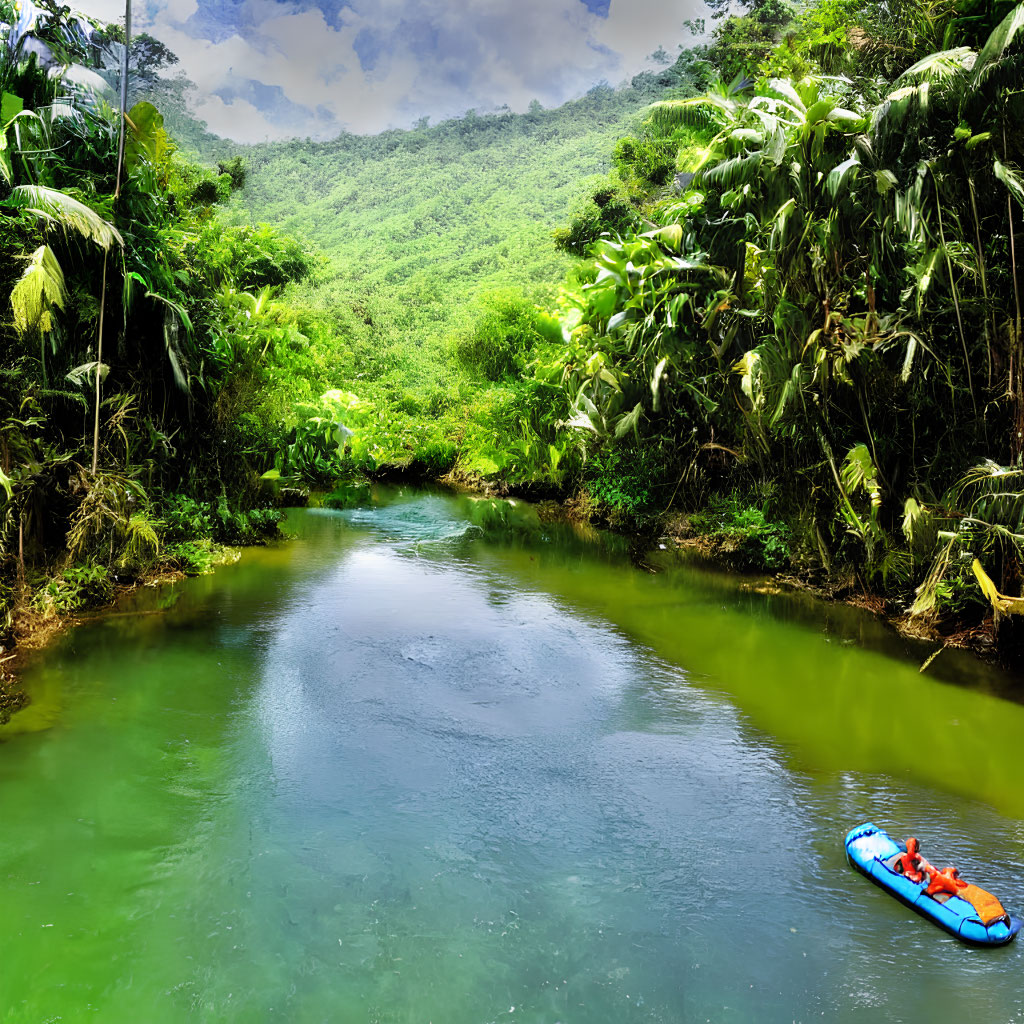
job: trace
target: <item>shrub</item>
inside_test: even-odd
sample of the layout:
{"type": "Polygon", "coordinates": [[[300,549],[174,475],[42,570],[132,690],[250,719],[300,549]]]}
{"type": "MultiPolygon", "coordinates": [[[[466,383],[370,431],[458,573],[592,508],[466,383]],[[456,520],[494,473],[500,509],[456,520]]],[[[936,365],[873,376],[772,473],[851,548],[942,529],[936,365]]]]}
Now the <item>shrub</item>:
{"type": "Polygon", "coordinates": [[[164,553],[168,563],[190,576],[202,575],[211,573],[216,565],[226,560],[222,547],[213,543],[207,538],[198,540],[184,541],[167,546],[164,553]]]}
{"type": "Polygon", "coordinates": [[[32,608],[46,616],[65,615],[90,607],[108,603],[113,593],[113,586],[106,567],[99,565],[79,565],[67,568],[61,574],[47,582],[32,598],[32,608]]]}
{"type": "Polygon", "coordinates": [[[643,529],[649,524],[657,505],[656,491],[662,484],[664,459],[659,455],[657,445],[640,446],[620,444],[595,453],[588,464],[584,483],[590,499],[597,503],[603,515],[614,528],[628,528],[643,529]]]}
{"type": "Polygon", "coordinates": [[[737,569],[750,572],[767,571],[779,571],[790,562],[790,531],[785,525],[768,520],[761,509],[743,504],[734,496],[729,498],[713,498],[705,511],[691,516],[690,524],[696,533],[707,538],[713,546],[715,554],[737,569]]]}
{"type": "Polygon", "coordinates": [[[522,373],[535,345],[551,331],[550,317],[540,312],[517,291],[504,290],[491,293],[482,300],[482,312],[471,331],[458,341],[456,350],[459,360],[468,368],[477,371],[490,381],[498,381],[522,373]]]}

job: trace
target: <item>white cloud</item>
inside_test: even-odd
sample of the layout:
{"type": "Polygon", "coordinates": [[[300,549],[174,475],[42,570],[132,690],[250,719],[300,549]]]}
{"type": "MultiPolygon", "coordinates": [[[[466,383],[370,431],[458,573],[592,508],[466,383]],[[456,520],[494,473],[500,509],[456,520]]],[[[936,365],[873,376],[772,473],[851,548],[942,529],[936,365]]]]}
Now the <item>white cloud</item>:
{"type": "Polygon", "coordinates": [[[229,103],[224,101],[219,95],[202,96],[196,104],[193,112],[200,119],[206,122],[210,131],[222,136],[244,142],[256,142],[277,137],[277,130],[257,107],[243,99],[235,98],[229,103]]]}
{"type": "MultiPolygon", "coordinates": [[[[615,84],[642,69],[647,56],[661,44],[671,50],[683,37],[682,20],[703,12],[702,0],[613,0],[607,19],[591,14],[579,0],[350,0],[334,17],[300,1],[244,0],[235,26],[228,26],[220,42],[195,37],[189,17],[209,15],[196,0],[152,0],[132,17],[135,30],[151,32],[179,56],[182,70],[198,85],[197,113],[217,133],[241,141],[311,135],[334,135],[342,127],[357,133],[407,125],[423,114],[436,119],[459,115],[469,108],[488,110],[505,104],[522,111],[534,97],[549,107],[581,93],[603,78],[615,84]],[[376,66],[364,72],[357,50],[365,43],[379,50],[376,66]],[[253,82],[280,89],[280,93],[252,87],[253,82]]],[[[112,21],[124,15],[118,0],[85,0],[85,12],[112,21]]]]}

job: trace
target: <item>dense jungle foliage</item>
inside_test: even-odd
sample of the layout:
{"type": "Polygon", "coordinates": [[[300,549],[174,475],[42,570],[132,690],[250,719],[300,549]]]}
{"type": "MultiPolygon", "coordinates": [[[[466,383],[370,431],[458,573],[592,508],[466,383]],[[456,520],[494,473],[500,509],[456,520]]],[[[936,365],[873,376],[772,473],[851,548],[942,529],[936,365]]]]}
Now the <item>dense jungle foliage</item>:
{"type": "MultiPolygon", "coordinates": [[[[117,98],[104,74],[123,46],[61,8],[0,4],[6,42],[0,62],[3,132],[0,138],[0,273],[8,305],[0,336],[0,643],[9,640],[16,617],[58,615],[108,600],[115,586],[162,565],[202,572],[217,556],[215,541],[250,542],[275,531],[278,515],[260,496],[259,476],[280,446],[283,397],[275,409],[275,384],[265,369],[279,348],[303,343],[290,313],[271,298],[272,289],[310,273],[314,261],[301,245],[270,228],[224,227],[215,210],[241,184],[239,166],[228,164],[219,174],[180,159],[154,106],[141,100],[130,108],[121,158],[117,98]]],[[[17,701],[6,688],[0,695],[0,719],[17,701]]]]}
{"type": "MultiPolygon", "coordinates": [[[[10,631],[17,613],[60,614],[106,598],[117,581],[169,564],[200,572],[217,556],[215,542],[245,542],[274,531],[281,487],[325,489],[344,504],[361,475],[400,472],[482,481],[535,496],[565,496],[578,514],[633,530],[672,529],[701,535],[739,569],[797,570],[851,585],[946,631],[969,629],[994,615],[1007,656],[1014,646],[1024,544],[1024,393],[1018,253],[1024,208],[1024,5],[996,0],[837,0],[713,3],[710,37],[616,90],[603,86],[557,111],[499,112],[379,136],[242,148],[214,140],[183,114],[187,83],[150,72],[132,85],[123,173],[119,171],[116,84],[124,33],[23,1],[3,15],[11,27],[3,59],[2,264],[12,314],[0,332],[0,626],[10,631]],[[184,156],[164,130],[161,106],[217,171],[184,156]]],[[[176,62],[151,42],[150,67],[162,73],[176,62]]]]}
{"type": "MultiPolygon", "coordinates": [[[[1003,0],[821,0],[796,6],[776,0],[749,0],[738,14],[722,3],[707,44],[682,50],[674,64],[633,83],[632,92],[670,94],[646,107],[612,148],[612,172],[581,182],[569,219],[552,240],[577,261],[552,302],[531,268],[522,292],[477,293],[492,280],[478,268],[504,269],[506,230],[451,236],[460,182],[438,185],[444,146],[419,132],[358,144],[343,139],[323,164],[296,147],[260,152],[240,202],[261,217],[308,204],[335,215],[290,225],[317,234],[326,252],[349,248],[327,277],[292,294],[301,305],[333,307],[332,395],[298,412],[313,427],[344,422],[346,438],[324,437],[318,472],[326,478],[343,466],[373,471],[394,462],[488,478],[533,494],[573,494],[577,510],[636,530],[677,509],[738,567],[816,571],[904,607],[921,622],[959,629],[1018,610],[1023,501],[1019,484],[1024,417],[1017,235],[1024,201],[1022,158],[1023,7],[1003,0]],[[403,200],[417,180],[417,157],[436,204],[403,200]],[[355,226],[362,181],[377,198],[355,226]],[[450,238],[459,237],[458,260],[447,261],[450,238]]],[[[310,476],[293,447],[277,461],[281,474],[310,476]]],[[[446,137],[473,140],[477,125],[445,125],[446,137]]],[[[1004,620],[1003,641],[1010,647],[1013,620],[1004,620]]]]}

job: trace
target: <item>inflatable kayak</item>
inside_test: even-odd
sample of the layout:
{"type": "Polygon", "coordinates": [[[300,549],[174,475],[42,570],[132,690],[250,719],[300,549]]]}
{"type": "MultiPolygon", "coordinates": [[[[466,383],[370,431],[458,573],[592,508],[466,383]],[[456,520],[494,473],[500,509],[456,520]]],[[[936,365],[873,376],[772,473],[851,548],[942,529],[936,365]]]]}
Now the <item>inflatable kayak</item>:
{"type": "Polygon", "coordinates": [[[925,893],[930,884],[927,874],[917,883],[901,870],[908,854],[906,844],[895,841],[883,830],[871,823],[866,823],[849,831],[845,843],[847,856],[852,866],[907,905],[963,941],[977,945],[998,946],[1010,942],[1022,927],[1022,921],[1004,910],[996,898],[978,887],[957,881],[957,895],[946,892],[925,893]]]}

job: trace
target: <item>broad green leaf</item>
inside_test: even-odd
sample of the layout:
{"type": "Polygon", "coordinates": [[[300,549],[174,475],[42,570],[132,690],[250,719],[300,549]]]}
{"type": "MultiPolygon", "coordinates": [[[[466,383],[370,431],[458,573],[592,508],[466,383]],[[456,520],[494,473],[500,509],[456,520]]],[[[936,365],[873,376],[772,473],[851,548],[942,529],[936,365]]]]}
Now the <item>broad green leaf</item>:
{"type": "Polygon", "coordinates": [[[875,509],[881,505],[881,489],[876,468],[867,445],[860,443],[849,451],[844,462],[841,475],[845,488],[851,492],[861,489],[870,495],[872,505],[875,509]]]}
{"type": "Polygon", "coordinates": [[[134,169],[143,159],[154,165],[167,151],[167,135],[163,128],[164,119],[155,106],[147,101],[140,101],[133,106],[126,116],[130,129],[125,152],[126,163],[129,169],[134,169]]]}
{"type": "Polygon", "coordinates": [[[732,131],[729,137],[739,142],[759,144],[763,141],[761,133],[753,129],[747,128],[737,128],[732,131]]]}
{"type": "Polygon", "coordinates": [[[662,358],[655,368],[650,384],[653,400],[653,410],[656,412],[660,411],[661,405],[661,384],[665,374],[668,364],[668,358],[662,358]]]}
{"type": "Polygon", "coordinates": [[[808,108],[806,114],[806,120],[808,124],[812,125],[827,118],[834,109],[834,105],[831,100],[818,100],[808,108]]]}
{"type": "Polygon", "coordinates": [[[874,174],[878,194],[883,195],[898,185],[898,180],[893,172],[888,170],[876,170],[874,174]]]}
{"type": "Polygon", "coordinates": [[[637,403],[633,409],[621,417],[615,427],[614,435],[616,439],[620,439],[625,436],[628,432],[633,431],[635,436],[639,438],[638,424],[643,411],[641,403],[637,403]]]}
{"type": "Polygon", "coordinates": [[[854,179],[860,166],[860,159],[855,155],[836,166],[829,174],[826,181],[826,185],[831,195],[835,198],[848,181],[854,179]]]}
{"type": "Polygon", "coordinates": [[[769,82],[769,87],[775,92],[785,97],[800,113],[806,108],[803,100],[797,92],[792,83],[784,79],[773,78],[769,82]]]}
{"type": "Polygon", "coordinates": [[[913,272],[918,282],[917,288],[918,298],[918,311],[921,311],[924,297],[930,287],[942,253],[941,247],[936,247],[923,255],[915,267],[913,272]]]}
{"type": "Polygon", "coordinates": [[[778,167],[782,162],[785,156],[788,145],[788,137],[786,132],[781,126],[771,133],[768,144],[765,148],[765,154],[774,166],[778,167]]]}
{"type": "Polygon", "coordinates": [[[835,108],[827,116],[827,120],[841,125],[847,130],[856,130],[863,126],[866,119],[861,115],[847,109],[841,108],[835,108]]]}
{"type": "Polygon", "coordinates": [[[970,47],[963,46],[953,49],[931,53],[917,62],[901,74],[896,82],[911,78],[922,77],[932,81],[937,81],[963,75],[975,66],[977,55],[970,47]]]}
{"type": "Polygon", "coordinates": [[[683,235],[683,227],[677,223],[659,228],[653,231],[645,233],[643,237],[661,240],[666,242],[671,247],[677,249],[681,246],[683,235]]]}
{"type": "Polygon", "coordinates": [[[927,514],[928,510],[917,502],[912,496],[905,500],[902,527],[904,535],[909,542],[913,543],[915,531],[922,520],[927,514]]]}
{"type": "Polygon", "coordinates": [[[9,184],[13,179],[13,166],[11,160],[11,156],[5,133],[0,130],[0,176],[9,184]]]}
{"type": "Polygon", "coordinates": [[[993,170],[997,178],[1004,183],[1011,194],[1020,204],[1024,206],[1024,182],[1016,172],[996,159],[993,165],[993,170]]]}
{"type": "Polygon", "coordinates": [[[585,410],[595,423],[603,422],[603,418],[600,413],[595,404],[585,392],[586,383],[577,395],[577,406],[582,404],[585,410]]]}
{"type": "Polygon", "coordinates": [[[1019,32],[1024,26],[1024,2],[1012,9],[990,35],[980,53],[974,66],[974,79],[976,83],[984,76],[991,66],[1001,60],[1019,32]]]}
{"type": "Polygon", "coordinates": [[[591,417],[584,412],[578,410],[569,420],[565,421],[563,425],[567,427],[588,430],[596,434],[600,433],[599,429],[595,424],[591,417]]]}
{"type": "Polygon", "coordinates": [[[911,332],[908,332],[908,341],[901,373],[901,378],[904,383],[909,381],[913,363],[919,343],[918,336],[911,332]]]}
{"type": "Polygon", "coordinates": [[[24,109],[24,103],[20,96],[5,91],[0,98],[0,122],[5,125],[24,109]]]}
{"type": "Polygon", "coordinates": [[[110,368],[108,364],[91,361],[74,368],[65,375],[65,379],[79,387],[90,380],[89,379],[96,371],[98,366],[101,381],[107,377],[110,368]]]}
{"type": "Polygon", "coordinates": [[[11,478],[4,473],[2,469],[0,469],[0,487],[6,492],[7,500],[13,500],[13,482],[11,478]]]}

